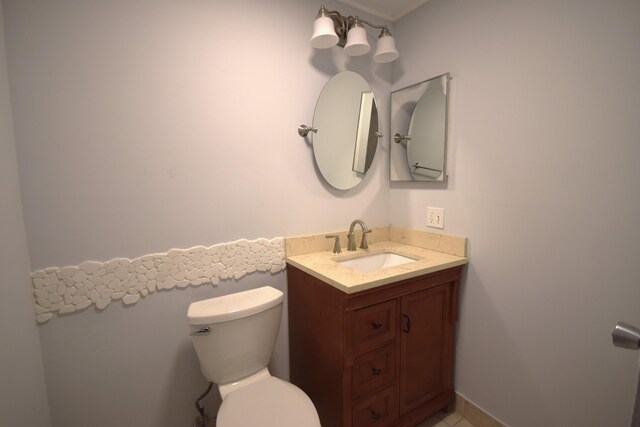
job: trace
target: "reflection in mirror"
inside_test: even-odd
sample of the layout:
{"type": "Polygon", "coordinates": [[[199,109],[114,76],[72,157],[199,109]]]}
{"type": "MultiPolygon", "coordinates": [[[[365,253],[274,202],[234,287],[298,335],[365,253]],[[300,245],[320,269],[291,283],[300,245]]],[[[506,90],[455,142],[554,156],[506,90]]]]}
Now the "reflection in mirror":
{"type": "Polygon", "coordinates": [[[414,109],[409,127],[410,142],[407,146],[407,158],[411,173],[414,179],[422,178],[437,179],[442,175],[444,160],[445,123],[446,97],[440,88],[435,88],[425,93],[420,99],[414,109]]]}
{"type": "Polygon", "coordinates": [[[353,171],[366,174],[372,163],[377,144],[378,135],[377,110],[374,98],[372,92],[363,92],[361,99],[360,113],[357,132],[353,166],[353,171]]]}
{"type": "Polygon", "coordinates": [[[315,160],[322,175],[331,186],[341,190],[346,190],[354,187],[362,181],[372,162],[376,151],[378,135],[378,115],[375,99],[371,88],[365,79],[355,72],[347,71],[337,74],[328,81],[318,99],[313,119],[313,148],[315,160]]]}
{"type": "Polygon", "coordinates": [[[448,93],[449,75],[448,73],[391,93],[391,130],[395,135],[391,144],[390,157],[390,181],[444,181],[446,177],[445,165],[446,159],[448,93]]]}

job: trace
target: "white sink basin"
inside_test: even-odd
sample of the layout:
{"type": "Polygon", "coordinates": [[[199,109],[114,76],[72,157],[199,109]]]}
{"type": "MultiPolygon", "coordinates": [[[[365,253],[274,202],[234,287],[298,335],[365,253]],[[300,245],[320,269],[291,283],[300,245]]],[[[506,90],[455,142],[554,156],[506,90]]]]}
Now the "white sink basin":
{"type": "Polygon", "coordinates": [[[362,272],[367,272],[396,266],[416,261],[416,259],[390,252],[384,252],[382,253],[377,253],[354,258],[335,261],[340,264],[362,272]]]}

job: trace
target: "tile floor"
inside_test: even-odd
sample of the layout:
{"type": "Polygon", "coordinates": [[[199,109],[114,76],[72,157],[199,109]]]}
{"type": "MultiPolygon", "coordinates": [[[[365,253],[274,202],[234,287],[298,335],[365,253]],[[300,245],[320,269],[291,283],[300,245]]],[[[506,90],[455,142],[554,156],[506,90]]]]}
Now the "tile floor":
{"type": "Polygon", "coordinates": [[[437,414],[424,421],[415,427],[448,427],[452,426],[459,427],[473,427],[473,425],[463,418],[460,414],[456,412],[446,413],[442,412],[438,412],[437,414]]]}

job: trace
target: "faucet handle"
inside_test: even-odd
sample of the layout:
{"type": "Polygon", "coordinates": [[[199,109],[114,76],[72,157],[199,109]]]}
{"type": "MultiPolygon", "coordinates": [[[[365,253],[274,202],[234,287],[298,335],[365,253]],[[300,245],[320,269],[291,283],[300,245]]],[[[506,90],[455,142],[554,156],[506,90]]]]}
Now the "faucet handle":
{"type": "Polygon", "coordinates": [[[363,230],[361,242],[360,247],[362,249],[368,249],[368,245],[366,237],[366,234],[371,233],[371,230],[369,229],[365,229],[367,230],[363,230]]]}
{"type": "Polygon", "coordinates": [[[328,240],[330,238],[334,238],[335,239],[333,251],[334,254],[338,254],[342,252],[341,249],[339,237],[341,236],[337,235],[327,235],[325,236],[328,240]]]}

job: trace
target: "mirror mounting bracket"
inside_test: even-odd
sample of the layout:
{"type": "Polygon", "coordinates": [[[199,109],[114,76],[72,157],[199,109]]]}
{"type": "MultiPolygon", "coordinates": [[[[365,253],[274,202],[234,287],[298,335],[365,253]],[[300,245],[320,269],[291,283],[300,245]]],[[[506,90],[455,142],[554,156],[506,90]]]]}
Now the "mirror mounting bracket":
{"type": "Polygon", "coordinates": [[[298,134],[302,137],[306,137],[309,133],[310,132],[317,133],[317,128],[314,128],[303,124],[298,127],[298,134]]]}
{"type": "Polygon", "coordinates": [[[398,144],[402,142],[403,141],[407,142],[411,140],[411,136],[407,135],[402,135],[398,133],[396,133],[393,138],[394,142],[398,144]]]}

